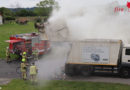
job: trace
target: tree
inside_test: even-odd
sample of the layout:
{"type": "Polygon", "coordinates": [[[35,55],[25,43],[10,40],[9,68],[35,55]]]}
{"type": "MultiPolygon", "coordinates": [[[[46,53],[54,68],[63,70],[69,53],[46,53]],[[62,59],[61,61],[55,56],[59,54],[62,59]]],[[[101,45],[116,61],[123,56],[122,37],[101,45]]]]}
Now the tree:
{"type": "Polygon", "coordinates": [[[14,14],[10,9],[3,7],[1,8],[0,9],[1,14],[2,13],[4,17],[9,16],[14,16],[14,14]]]}
{"type": "Polygon", "coordinates": [[[54,0],[42,0],[44,1],[40,1],[37,5],[39,7],[45,8],[50,7],[57,7],[58,5],[58,3],[54,0]]]}
{"type": "Polygon", "coordinates": [[[52,8],[57,8],[58,7],[58,3],[54,0],[44,0],[40,1],[37,5],[39,7],[35,8],[34,12],[38,14],[36,15],[43,16],[49,16],[52,10],[52,8]]]}
{"type": "Polygon", "coordinates": [[[28,15],[28,11],[24,9],[17,11],[16,14],[18,16],[24,16],[28,15]]]}
{"type": "Polygon", "coordinates": [[[14,20],[15,19],[14,16],[14,11],[13,13],[10,9],[3,7],[1,7],[0,10],[1,14],[2,12],[3,17],[3,21],[8,20],[14,20]]]}
{"type": "Polygon", "coordinates": [[[44,8],[38,7],[34,9],[34,14],[35,12],[37,16],[49,16],[50,12],[51,14],[52,8],[48,7],[49,8],[44,8]]]}
{"type": "Polygon", "coordinates": [[[36,13],[32,12],[34,11],[23,9],[16,11],[15,14],[17,16],[36,16],[36,13]]]}

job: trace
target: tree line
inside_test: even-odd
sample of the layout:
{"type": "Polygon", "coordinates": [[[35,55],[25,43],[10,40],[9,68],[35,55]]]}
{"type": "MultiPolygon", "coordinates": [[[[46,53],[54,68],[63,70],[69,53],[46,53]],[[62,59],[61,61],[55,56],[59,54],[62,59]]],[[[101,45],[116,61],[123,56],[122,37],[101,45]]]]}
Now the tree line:
{"type": "Polygon", "coordinates": [[[25,8],[19,9],[18,9],[15,11],[12,10],[8,8],[2,7],[1,6],[0,11],[1,13],[4,18],[8,20],[8,19],[12,19],[12,20],[16,18],[14,17],[21,17],[34,16],[49,16],[52,10],[52,8],[50,7],[44,8],[38,7],[40,8],[37,7],[33,9],[35,10],[27,10],[26,8],[24,9],[25,8]]]}
{"type": "Polygon", "coordinates": [[[0,12],[2,15],[5,21],[6,20],[14,20],[16,16],[17,17],[21,17],[34,16],[44,16],[48,17],[49,16],[51,12],[53,7],[58,7],[58,5],[56,1],[54,0],[43,0],[41,1],[35,5],[37,6],[31,9],[23,8],[15,8],[15,10],[8,8],[2,7],[0,8],[0,12]]]}

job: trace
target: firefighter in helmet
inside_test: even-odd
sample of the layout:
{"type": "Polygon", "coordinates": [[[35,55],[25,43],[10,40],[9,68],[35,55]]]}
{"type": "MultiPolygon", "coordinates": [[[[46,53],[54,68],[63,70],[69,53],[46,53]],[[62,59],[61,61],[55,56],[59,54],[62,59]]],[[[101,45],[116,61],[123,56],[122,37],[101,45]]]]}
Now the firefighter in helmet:
{"type": "Polygon", "coordinates": [[[10,56],[9,47],[7,47],[6,50],[6,59],[7,63],[10,62],[10,56]]]}
{"type": "Polygon", "coordinates": [[[37,79],[36,81],[36,77],[38,70],[35,64],[36,63],[32,63],[32,65],[30,67],[30,79],[32,83],[36,83],[37,79]]]}
{"type": "Polygon", "coordinates": [[[24,58],[26,62],[27,59],[27,55],[25,54],[28,54],[24,51],[22,54],[22,61],[24,58]]]}
{"type": "Polygon", "coordinates": [[[27,78],[27,67],[26,60],[24,59],[22,59],[21,68],[21,72],[22,76],[21,74],[23,80],[26,80],[27,78]]]}

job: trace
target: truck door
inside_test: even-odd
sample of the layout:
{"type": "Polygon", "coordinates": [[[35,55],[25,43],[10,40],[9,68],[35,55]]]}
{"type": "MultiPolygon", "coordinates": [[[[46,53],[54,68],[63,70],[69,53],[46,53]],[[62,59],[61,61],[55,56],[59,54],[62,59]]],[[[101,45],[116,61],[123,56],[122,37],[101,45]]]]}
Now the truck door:
{"type": "Polygon", "coordinates": [[[125,47],[123,48],[122,57],[122,63],[130,63],[130,47],[125,47]]]}

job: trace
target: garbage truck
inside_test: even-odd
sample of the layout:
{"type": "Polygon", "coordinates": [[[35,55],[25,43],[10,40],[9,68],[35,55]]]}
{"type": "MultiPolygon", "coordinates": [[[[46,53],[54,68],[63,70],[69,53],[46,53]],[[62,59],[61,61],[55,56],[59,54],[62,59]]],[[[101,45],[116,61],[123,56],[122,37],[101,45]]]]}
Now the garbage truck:
{"type": "Polygon", "coordinates": [[[130,75],[130,46],[128,45],[124,45],[123,41],[122,40],[110,39],[86,39],[88,40],[80,41],[76,41],[72,42],[71,49],[68,55],[68,58],[65,64],[65,71],[66,75],[72,76],[74,75],[81,74],[86,75],[90,75],[94,73],[95,72],[109,72],[116,73],[122,77],[129,77],[130,75]]]}

